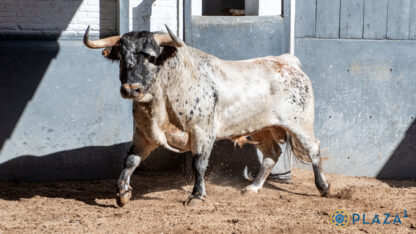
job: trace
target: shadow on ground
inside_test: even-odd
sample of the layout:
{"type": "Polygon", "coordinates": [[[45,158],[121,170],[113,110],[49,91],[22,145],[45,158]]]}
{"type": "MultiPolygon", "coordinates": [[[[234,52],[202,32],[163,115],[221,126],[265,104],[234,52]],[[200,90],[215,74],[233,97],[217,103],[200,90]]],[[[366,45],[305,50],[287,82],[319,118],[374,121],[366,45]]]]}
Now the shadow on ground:
{"type": "MultiPolygon", "coordinates": [[[[110,146],[94,146],[58,152],[40,157],[31,155],[21,156],[6,162],[0,165],[0,177],[9,180],[0,182],[0,199],[11,200],[17,200],[39,196],[53,198],[74,199],[91,205],[102,206],[109,206],[97,203],[95,199],[115,199],[117,179],[120,174],[123,161],[130,143],[126,142],[110,146]],[[73,178],[89,180],[64,181],[73,178]]],[[[145,161],[136,170],[132,182],[134,199],[153,199],[143,195],[150,193],[180,188],[185,185],[193,185],[192,158],[191,153],[179,154],[173,154],[160,147],[145,161]]],[[[256,174],[259,165],[255,148],[246,144],[241,150],[228,141],[221,141],[216,143],[210,159],[210,163],[206,175],[207,180],[214,184],[241,189],[251,183],[243,178],[243,171],[247,164],[249,170],[256,174]]]]}
{"type": "Polygon", "coordinates": [[[407,187],[416,186],[416,120],[414,120],[407,130],[403,139],[380,171],[377,176],[378,179],[382,179],[383,181],[391,186],[396,187],[407,187]],[[410,181],[390,180],[392,178],[414,179],[414,182],[410,181]]]}

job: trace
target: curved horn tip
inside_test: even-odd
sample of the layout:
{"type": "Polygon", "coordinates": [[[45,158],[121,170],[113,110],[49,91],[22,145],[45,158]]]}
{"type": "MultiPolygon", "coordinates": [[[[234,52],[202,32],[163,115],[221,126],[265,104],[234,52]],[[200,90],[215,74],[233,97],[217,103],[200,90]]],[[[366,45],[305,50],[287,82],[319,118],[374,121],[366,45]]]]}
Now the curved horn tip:
{"type": "Polygon", "coordinates": [[[85,46],[92,49],[96,49],[108,47],[117,46],[119,45],[119,41],[121,37],[122,36],[113,36],[93,41],[89,40],[89,34],[90,26],[88,26],[84,35],[83,41],[85,46]]]}
{"type": "Polygon", "coordinates": [[[165,24],[166,30],[167,28],[168,33],[173,40],[176,44],[176,47],[180,47],[185,45],[185,44],[182,39],[181,39],[175,35],[167,25],[168,24],[165,24]]]}
{"type": "Polygon", "coordinates": [[[172,34],[172,32],[166,23],[165,26],[169,34],[172,34]]]}
{"type": "Polygon", "coordinates": [[[89,24],[84,34],[83,41],[85,46],[86,45],[88,47],[90,47],[88,41],[89,43],[89,36],[90,26],[89,24]]]}

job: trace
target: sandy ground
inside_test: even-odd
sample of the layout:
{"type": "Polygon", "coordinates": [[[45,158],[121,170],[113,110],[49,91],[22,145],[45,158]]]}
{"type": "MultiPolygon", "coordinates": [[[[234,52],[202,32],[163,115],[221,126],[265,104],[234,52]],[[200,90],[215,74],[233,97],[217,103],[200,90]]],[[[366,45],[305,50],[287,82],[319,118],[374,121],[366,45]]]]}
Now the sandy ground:
{"type": "MultiPolygon", "coordinates": [[[[193,206],[184,207],[183,203],[192,189],[192,180],[186,179],[180,172],[146,173],[142,172],[134,176],[132,185],[134,188],[132,201],[123,208],[116,208],[115,203],[115,180],[75,181],[48,183],[32,183],[0,182],[0,233],[56,232],[73,233],[87,232],[114,233],[264,233],[326,233],[330,232],[365,233],[416,233],[416,181],[383,181],[367,178],[357,178],[335,175],[326,175],[332,184],[333,195],[328,198],[320,197],[314,185],[312,172],[294,169],[292,184],[284,184],[269,180],[259,194],[241,194],[241,189],[248,185],[248,181],[226,177],[212,176],[207,183],[208,196],[206,202],[193,206]],[[344,228],[339,230],[331,225],[330,216],[335,209],[344,209],[350,216],[350,223],[344,228]],[[398,214],[402,224],[362,224],[362,213],[366,214],[366,221],[371,222],[375,214],[380,215],[380,222],[383,223],[385,218],[384,213],[398,214]],[[352,213],[359,213],[361,221],[352,224],[352,213]],[[407,210],[408,218],[404,218],[403,210],[407,210]]],[[[388,222],[393,222],[394,218],[389,218],[388,222]]]]}

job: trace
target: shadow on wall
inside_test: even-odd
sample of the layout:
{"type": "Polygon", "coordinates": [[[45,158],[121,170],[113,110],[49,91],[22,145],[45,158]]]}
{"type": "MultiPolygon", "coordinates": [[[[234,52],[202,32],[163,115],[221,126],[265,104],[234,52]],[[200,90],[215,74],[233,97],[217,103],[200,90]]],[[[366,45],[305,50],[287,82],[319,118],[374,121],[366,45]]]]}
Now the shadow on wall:
{"type": "MultiPolygon", "coordinates": [[[[0,136],[0,149],[12,133],[24,109],[28,102],[32,97],[47,69],[52,59],[54,59],[58,53],[59,49],[58,39],[67,27],[83,0],[60,1],[37,1],[17,0],[12,3],[7,5],[7,11],[14,14],[10,16],[10,22],[6,24],[0,24],[0,51],[2,55],[0,59],[0,97],[0,136]],[[48,46],[39,47],[36,42],[30,41],[23,47],[15,47],[12,40],[16,39],[33,40],[49,40],[48,46]],[[25,6],[23,10],[21,6],[25,6]]],[[[116,1],[108,0],[100,0],[100,6],[101,10],[100,21],[101,30],[100,35],[115,34],[114,30],[116,22],[116,1]]],[[[2,17],[2,21],[7,21],[8,17],[2,17]]]]}
{"type": "Polygon", "coordinates": [[[16,0],[14,3],[7,6],[7,10],[13,14],[10,23],[6,26],[0,23],[0,39],[8,39],[11,41],[1,41],[0,52],[2,56],[0,56],[0,91],[0,135],[0,150],[5,142],[11,135],[25,107],[37,88],[52,59],[55,58],[59,50],[59,46],[56,41],[59,37],[61,33],[67,26],[83,0],[66,1],[44,2],[37,1],[31,2],[24,0],[16,0]],[[13,43],[12,39],[47,40],[52,40],[47,47],[39,48],[35,42],[28,42],[28,45],[23,48],[16,47],[13,43]],[[31,4],[23,9],[20,6],[26,6],[26,4],[31,4]],[[65,14],[61,13],[65,8],[65,14]],[[48,9],[48,11],[42,10],[43,9],[48,9]]]}
{"type": "Polygon", "coordinates": [[[117,29],[117,0],[101,0],[99,1],[100,9],[99,22],[100,30],[99,34],[100,38],[111,36],[118,34],[117,29]]]}
{"type": "Polygon", "coordinates": [[[94,146],[84,147],[77,149],[62,151],[42,156],[25,155],[17,157],[0,165],[0,178],[7,180],[22,181],[52,181],[65,180],[69,178],[74,178],[74,174],[79,179],[117,178],[120,173],[124,157],[131,143],[127,142],[109,146],[94,146]]]}
{"type": "Polygon", "coordinates": [[[34,94],[51,61],[57,54],[59,50],[59,45],[55,40],[46,46],[38,46],[38,43],[31,41],[21,47],[10,41],[0,41],[0,102],[0,150],[5,142],[11,135],[26,106],[34,94]]]}
{"type": "MultiPolygon", "coordinates": [[[[38,156],[30,155],[19,156],[0,165],[0,178],[4,180],[21,181],[31,181],[35,182],[44,181],[56,181],[72,179],[106,179],[111,178],[115,179],[119,177],[126,154],[130,146],[130,142],[126,142],[109,146],[91,146],[58,152],[47,155],[38,156]]],[[[207,176],[212,182],[220,183],[231,179],[242,178],[244,168],[247,164],[249,172],[256,173],[260,166],[257,156],[255,146],[245,145],[242,150],[238,147],[234,147],[232,143],[228,141],[219,141],[215,146],[211,156],[209,166],[207,172],[207,176]]],[[[192,153],[174,154],[160,147],[136,169],[136,173],[171,170],[184,172],[189,179],[193,176],[192,167],[192,153]]]]}
{"type": "MultiPolygon", "coordinates": [[[[406,132],[404,138],[380,171],[376,178],[380,179],[391,178],[416,179],[416,120],[414,120],[406,132]]],[[[416,186],[416,183],[408,183],[400,184],[398,185],[396,181],[393,186],[416,186]]],[[[385,182],[392,185],[387,179],[385,182]]]]}
{"type": "MultiPolygon", "coordinates": [[[[0,0],[0,6],[6,6],[0,10],[0,14],[5,9],[11,18],[3,17],[0,23],[0,132],[0,151],[11,136],[28,104],[32,99],[53,59],[57,57],[60,47],[58,41],[60,37],[71,37],[75,40],[82,40],[76,32],[64,32],[84,0],[33,1],[25,0],[8,1],[0,0]]],[[[56,180],[64,177],[73,170],[83,171],[80,176],[86,177],[99,166],[116,159],[111,159],[109,152],[119,151],[121,145],[110,147],[108,153],[106,147],[88,147],[67,151],[63,151],[40,157],[28,155],[22,156],[16,155],[16,157],[0,165],[0,177],[14,179],[18,178],[32,180],[36,177],[40,180],[56,180]],[[90,157],[95,154],[98,158],[97,165],[81,165],[85,157],[90,157]],[[48,164],[51,168],[45,168],[48,164]],[[54,174],[59,176],[53,178],[54,174]],[[64,165],[67,171],[63,170],[64,165]],[[45,162],[49,160],[50,164],[45,162]]],[[[99,0],[100,14],[99,18],[101,30],[98,35],[106,36],[115,34],[117,15],[117,6],[115,0],[99,0]]],[[[114,168],[109,171],[94,172],[98,175],[114,172],[114,168]]]]}
{"type": "Polygon", "coordinates": [[[133,31],[150,31],[150,20],[152,12],[152,4],[156,1],[154,0],[143,0],[138,6],[133,8],[133,17],[132,15],[133,21],[132,23],[133,27],[133,31]]]}

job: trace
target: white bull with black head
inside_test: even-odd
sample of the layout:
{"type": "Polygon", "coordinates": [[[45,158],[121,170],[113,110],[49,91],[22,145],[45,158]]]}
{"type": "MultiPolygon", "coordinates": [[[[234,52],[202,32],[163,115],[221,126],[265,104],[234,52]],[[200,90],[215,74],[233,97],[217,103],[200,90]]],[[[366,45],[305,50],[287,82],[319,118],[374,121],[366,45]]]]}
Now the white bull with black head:
{"type": "Polygon", "coordinates": [[[139,163],[147,158],[153,150],[161,146],[175,152],[191,151],[194,155],[193,164],[195,183],[192,193],[188,198],[188,202],[194,199],[203,199],[206,194],[204,182],[204,175],[212,148],[216,140],[229,139],[239,144],[252,143],[263,153],[264,159],[261,168],[254,181],[246,190],[256,192],[261,189],[272,168],[282,152],[279,143],[288,141],[295,156],[301,160],[312,162],[315,178],[315,183],[321,195],[326,196],[329,191],[329,185],[322,172],[321,165],[319,140],[315,138],[313,131],[314,115],[314,100],[310,79],[301,69],[300,61],[294,56],[287,54],[276,57],[272,56],[240,61],[225,61],[187,45],[167,28],[169,33],[133,32],[94,41],[88,39],[89,27],[84,36],[84,44],[90,48],[105,48],[102,53],[106,58],[120,61],[121,96],[133,100],[134,130],[132,145],[125,160],[123,170],[118,183],[119,192],[117,202],[121,207],[129,201],[131,196],[130,177],[139,163]]]}

